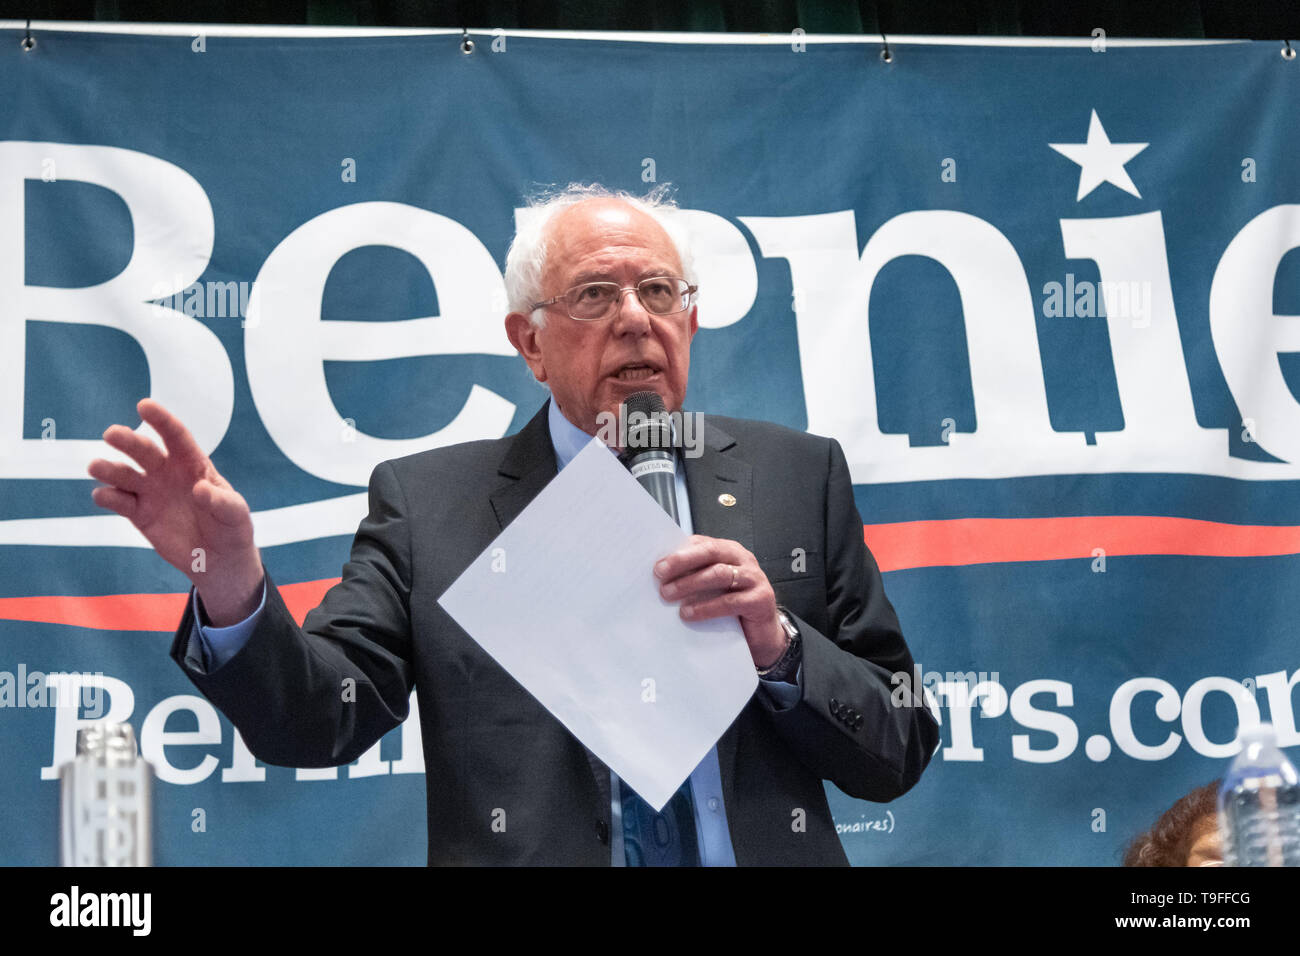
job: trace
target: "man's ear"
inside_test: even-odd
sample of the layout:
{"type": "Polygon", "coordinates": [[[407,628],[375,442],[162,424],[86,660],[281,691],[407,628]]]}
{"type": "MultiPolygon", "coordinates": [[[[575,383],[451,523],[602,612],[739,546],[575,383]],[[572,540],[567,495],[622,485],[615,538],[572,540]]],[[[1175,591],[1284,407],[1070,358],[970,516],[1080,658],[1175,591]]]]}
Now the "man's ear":
{"type": "Polygon", "coordinates": [[[522,355],[539,383],[546,383],[547,375],[539,342],[540,331],[525,313],[513,312],[505,317],[505,327],[508,338],[513,347],[522,355]]]}
{"type": "Polygon", "coordinates": [[[693,339],[698,329],[698,306],[693,305],[691,309],[690,320],[690,338],[693,339]]]}

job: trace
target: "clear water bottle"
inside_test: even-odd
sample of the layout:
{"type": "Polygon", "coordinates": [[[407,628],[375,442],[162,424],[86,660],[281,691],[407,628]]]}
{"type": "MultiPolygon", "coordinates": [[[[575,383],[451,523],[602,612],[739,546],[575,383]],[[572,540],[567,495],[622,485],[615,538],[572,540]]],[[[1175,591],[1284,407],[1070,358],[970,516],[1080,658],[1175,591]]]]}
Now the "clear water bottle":
{"type": "Polygon", "coordinates": [[[138,753],[134,732],[128,724],[99,723],[78,729],[75,758],[61,766],[61,863],[65,866],[152,866],[152,767],[138,753]]]}
{"type": "Polygon", "coordinates": [[[1300,781],[1295,768],[1278,746],[1272,724],[1265,723],[1241,730],[1242,749],[1231,765],[1219,793],[1218,814],[1223,843],[1225,866],[1300,866],[1300,781]]]}

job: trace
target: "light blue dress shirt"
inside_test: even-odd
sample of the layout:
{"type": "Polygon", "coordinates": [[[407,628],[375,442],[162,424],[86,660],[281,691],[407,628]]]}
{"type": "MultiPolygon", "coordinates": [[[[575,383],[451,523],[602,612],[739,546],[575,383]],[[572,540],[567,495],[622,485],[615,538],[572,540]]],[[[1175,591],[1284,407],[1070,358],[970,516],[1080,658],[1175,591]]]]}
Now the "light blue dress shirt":
{"type": "MultiPolygon", "coordinates": [[[[723,799],[719,759],[716,744],[689,776],[695,811],[697,838],[702,866],[736,866],[723,799]]],[[[265,583],[262,598],[257,610],[245,620],[232,626],[219,628],[197,624],[200,620],[197,592],[194,597],[194,618],[208,671],[215,670],[235,655],[247,640],[265,606],[265,583]]],[[[557,469],[561,471],[592,438],[567,420],[553,399],[549,404],[548,423],[557,461],[557,469]]],[[[613,866],[625,866],[619,778],[610,770],[611,800],[611,853],[613,866]]],[[[800,664],[795,684],[760,679],[760,686],[777,709],[786,709],[798,703],[802,685],[802,668],[800,664]]],[[[676,488],[680,525],[687,534],[694,533],[684,468],[677,467],[676,488]]]]}

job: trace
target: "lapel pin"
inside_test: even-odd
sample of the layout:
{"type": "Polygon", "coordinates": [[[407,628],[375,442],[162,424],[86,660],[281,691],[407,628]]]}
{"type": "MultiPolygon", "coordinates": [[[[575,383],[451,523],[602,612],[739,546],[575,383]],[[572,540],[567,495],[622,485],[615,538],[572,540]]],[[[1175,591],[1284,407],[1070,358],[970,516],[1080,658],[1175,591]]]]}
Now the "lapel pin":
{"type": "Polygon", "coordinates": [[[737,499],[730,493],[723,493],[717,498],[720,504],[725,507],[732,507],[737,503],[737,499]]]}

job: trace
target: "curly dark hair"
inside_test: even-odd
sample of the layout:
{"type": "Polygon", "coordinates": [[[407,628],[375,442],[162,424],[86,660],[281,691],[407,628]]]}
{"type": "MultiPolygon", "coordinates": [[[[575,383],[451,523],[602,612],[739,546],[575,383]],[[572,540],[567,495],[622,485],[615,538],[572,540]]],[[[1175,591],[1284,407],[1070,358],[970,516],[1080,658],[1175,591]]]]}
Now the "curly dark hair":
{"type": "Polygon", "coordinates": [[[1151,829],[1135,838],[1125,851],[1122,865],[1126,867],[1186,867],[1193,842],[1204,832],[1207,818],[1212,821],[1216,819],[1218,791],[1222,782],[1219,778],[1198,788],[1176,801],[1156,822],[1151,829]]]}

